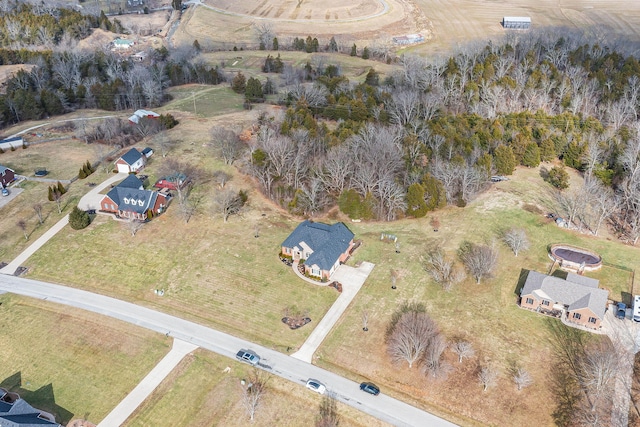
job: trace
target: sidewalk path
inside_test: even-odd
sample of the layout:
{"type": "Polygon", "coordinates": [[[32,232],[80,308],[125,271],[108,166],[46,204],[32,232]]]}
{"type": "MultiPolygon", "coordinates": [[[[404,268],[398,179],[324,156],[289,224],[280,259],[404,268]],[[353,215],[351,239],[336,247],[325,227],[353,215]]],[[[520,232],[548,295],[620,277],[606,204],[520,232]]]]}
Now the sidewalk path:
{"type": "Polygon", "coordinates": [[[311,364],[313,355],[317,349],[350,304],[361,288],[367,278],[375,266],[374,264],[367,262],[363,262],[358,268],[342,265],[335,271],[331,278],[331,281],[339,281],[342,285],[343,291],[325,315],[299,350],[291,356],[311,364]]]}
{"type": "Polygon", "coordinates": [[[198,346],[178,339],[174,339],[173,346],[171,350],[149,373],[103,420],[98,425],[98,427],[118,427],[123,424],[136,409],[144,402],[166,377],[180,362],[186,355],[198,348],[198,346]]]}
{"type": "MultiPolygon", "coordinates": [[[[50,239],[68,224],[68,214],[48,230],[39,238],[28,247],[6,266],[0,270],[0,273],[4,274],[13,275],[20,266],[34,253],[39,249],[50,239]]],[[[122,179],[126,178],[127,174],[121,173],[117,173],[92,189],[86,195],[82,197],[78,205],[79,208],[84,210],[89,209],[99,209],[99,199],[94,208],[85,207],[90,205],[93,206],[94,200],[99,197],[99,192],[111,184],[122,179]]]]}
{"type": "Polygon", "coordinates": [[[68,215],[65,215],[61,220],[48,230],[40,237],[28,247],[6,266],[0,270],[0,273],[4,274],[13,275],[16,271],[24,262],[47,242],[51,238],[67,225],[68,221],[68,215]]]}

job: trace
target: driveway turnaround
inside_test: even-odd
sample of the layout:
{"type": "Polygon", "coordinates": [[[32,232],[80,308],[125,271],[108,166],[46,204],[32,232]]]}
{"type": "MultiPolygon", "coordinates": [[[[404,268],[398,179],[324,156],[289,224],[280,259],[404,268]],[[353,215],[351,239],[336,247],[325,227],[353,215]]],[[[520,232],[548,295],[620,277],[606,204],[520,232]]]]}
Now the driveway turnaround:
{"type": "Polygon", "coordinates": [[[367,278],[375,266],[374,264],[367,262],[363,262],[360,267],[356,268],[341,264],[331,277],[331,281],[339,281],[342,285],[342,292],[340,295],[298,351],[292,354],[293,357],[308,363],[312,363],[312,356],[352,301],[359,291],[367,278]]]}
{"type": "MultiPolygon", "coordinates": [[[[450,427],[455,425],[443,419],[388,396],[383,393],[375,397],[360,391],[358,382],[349,380],[329,371],[264,347],[189,321],[144,307],[98,294],[45,282],[4,275],[0,275],[0,291],[5,291],[67,305],[115,318],[171,336],[233,359],[237,351],[242,348],[252,349],[261,357],[260,368],[272,374],[296,383],[303,387],[309,377],[317,379],[327,386],[328,390],[333,393],[336,399],[357,409],[395,426],[411,426],[450,427]]],[[[176,402],[177,409],[181,403],[176,402]]],[[[374,382],[376,378],[368,378],[374,382]]]]}
{"type": "Polygon", "coordinates": [[[173,345],[171,350],[149,373],[98,425],[98,427],[118,427],[123,424],[126,420],[159,385],[166,377],[179,363],[186,355],[198,348],[197,346],[180,340],[174,339],[173,345]]]}
{"type": "Polygon", "coordinates": [[[78,208],[81,210],[88,210],[92,209],[96,211],[100,209],[100,202],[104,195],[99,194],[102,190],[114,183],[125,179],[128,175],[124,173],[117,173],[107,179],[94,187],[86,194],[81,198],[78,204],[78,208]]]}

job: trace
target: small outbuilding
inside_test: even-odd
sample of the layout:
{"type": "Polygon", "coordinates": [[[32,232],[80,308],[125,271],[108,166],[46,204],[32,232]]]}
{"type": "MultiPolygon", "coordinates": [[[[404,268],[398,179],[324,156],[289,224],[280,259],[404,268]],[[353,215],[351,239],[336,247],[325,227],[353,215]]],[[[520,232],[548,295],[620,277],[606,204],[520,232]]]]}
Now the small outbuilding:
{"type": "Polygon", "coordinates": [[[0,188],[4,188],[8,186],[9,184],[15,180],[15,171],[7,167],[0,165],[0,188]]]}
{"type": "Polygon", "coordinates": [[[502,22],[503,28],[508,29],[530,29],[531,25],[531,17],[512,17],[504,16],[502,22]]]}
{"type": "Polygon", "coordinates": [[[115,165],[119,173],[136,173],[141,170],[145,166],[146,162],[146,156],[142,155],[142,153],[136,149],[132,148],[115,161],[115,165]]]}

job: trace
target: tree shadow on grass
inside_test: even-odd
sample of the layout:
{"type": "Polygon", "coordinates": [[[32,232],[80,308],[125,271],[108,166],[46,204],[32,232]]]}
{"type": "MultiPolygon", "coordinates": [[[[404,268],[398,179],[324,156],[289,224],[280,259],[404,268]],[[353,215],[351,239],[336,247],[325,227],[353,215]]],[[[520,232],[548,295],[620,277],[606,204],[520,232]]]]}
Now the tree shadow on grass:
{"type": "Polygon", "coordinates": [[[17,393],[23,399],[32,406],[37,409],[51,413],[59,424],[66,425],[74,416],[74,414],[62,407],[56,404],[53,385],[51,383],[47,385],[43,386],[36,390],[30,390],[23,388],[21,372],[19,371],[1,381],[0,382],[0,387],[10,392],[17,393]]]}

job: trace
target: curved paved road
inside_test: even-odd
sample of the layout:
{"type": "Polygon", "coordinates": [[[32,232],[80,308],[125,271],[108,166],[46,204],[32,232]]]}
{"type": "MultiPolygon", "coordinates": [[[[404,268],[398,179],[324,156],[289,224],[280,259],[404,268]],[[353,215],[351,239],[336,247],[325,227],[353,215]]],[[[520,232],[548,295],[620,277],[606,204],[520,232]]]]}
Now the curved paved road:
{"type": "Polygon", "coordinates": [[[325,383],[328,389],[335,393],[337,399],[355,408],[396,426],[412,426],[451,427],[456,425],[384,394],[374,397],[360,391],[357,383],[318,367],[283,354],[195,323],[130,303],[90,292],[49,283],[0,274],[0,290],[71,306],[119,319],[161,333],[168,333],[175,338],[191,343],[227,357],[234,358],[238,348],[249,348],[257,352],[262,358],[260,366],[264,369],[285,379],[302,384],[309,378],[316,378],[325,383]]]}

